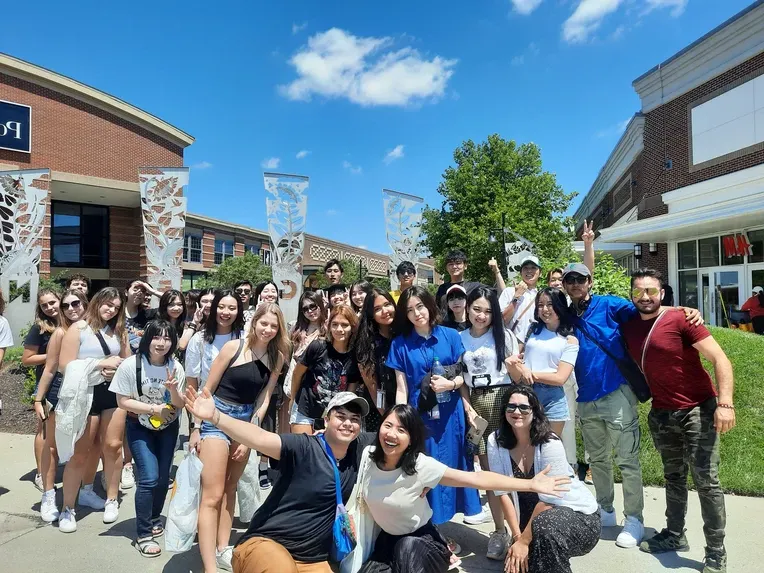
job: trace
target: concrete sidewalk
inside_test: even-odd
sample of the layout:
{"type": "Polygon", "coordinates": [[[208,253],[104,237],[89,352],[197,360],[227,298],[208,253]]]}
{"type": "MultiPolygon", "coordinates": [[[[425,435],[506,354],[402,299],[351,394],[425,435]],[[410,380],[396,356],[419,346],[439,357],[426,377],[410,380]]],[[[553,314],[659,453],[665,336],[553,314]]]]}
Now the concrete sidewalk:
{"type": "MultiPolygon", "coordinates": [[[[201,561],[196,547],[184,554],[166,554],[154,559],[142,558],[132,546],[135,528],[132,489],[123,494],[118,523],[107,525],[102,523],[100,512],[78,511],[78,532],[68,535],[59,532],[56,526],[45,525],[39,518],[40,493],[33,486],[34,466],[31,435],[0,434],[0,570],[4,573],[25,573],[31,571],[47,571],[59,573],[89,573],[103,570],[113,573],[201,572],[201,561]]],[[[655,573],[670,569],[678,573],[702,570],[703,547],[702,524],[697,496],[691,493],[688,515],[688,537],[692,551],[680,555],[668,554],[657,558],[634,549],[626,550],[617,548],[614,543],[619,528],[603,531],[602,540],[591,554],[572,560],[573,571],[577,573],[613,573],[617,571],[632,571],[655,573]]],[[[764,570],[764,549],[761,544],[761,516],[764,512],[764,499],[727,496],[728,527],[727,540],[730,573],[757,573],[764,570]]],[[[464,548],[462,570],[468,573],[503,572],[502,564],[484,559],[488,536],[493,524],[474,527],[463,525],[458,515],[452,522],[443,526],[444,533],[454,537],[464,548]]],[[[648,536],[664,526],[664,494],[661,488],[646,488],[645,519],[648,536]]],[[[615,506],[622,506],[619,498],[615,506]]]]}

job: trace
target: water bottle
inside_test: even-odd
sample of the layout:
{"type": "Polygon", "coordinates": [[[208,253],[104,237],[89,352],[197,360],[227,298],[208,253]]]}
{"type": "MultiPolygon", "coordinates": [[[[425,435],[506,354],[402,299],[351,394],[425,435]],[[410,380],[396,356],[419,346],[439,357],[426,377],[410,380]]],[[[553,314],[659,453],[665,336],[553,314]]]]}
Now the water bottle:
{"type": "MultiPolygon", "coordinates": [[[[440,364],[439,358],[435,355],[433,362],[431,371],[432,375],[445,376],[445,370],[441,363],[440,364]]],[[[451,399],[451,391],[447,390],[442,392],[436,392],[436,398],[438,403],[448,403],[451,399]]]]}

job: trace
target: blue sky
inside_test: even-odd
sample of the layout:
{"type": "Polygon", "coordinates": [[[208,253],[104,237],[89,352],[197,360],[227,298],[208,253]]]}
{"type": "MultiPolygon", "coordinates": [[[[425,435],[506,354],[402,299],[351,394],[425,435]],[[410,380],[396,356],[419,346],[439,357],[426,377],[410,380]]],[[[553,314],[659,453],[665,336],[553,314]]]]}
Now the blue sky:
{"type": "Polygon", "coordinates": [[[465,139],[483,140],[491,133],[541,146],[545,169],[555,173],[564,190],[586,193],[639,102],[630,82],[748,5],[750,0],[442,0],[239,2],[220,1],[43,2],[31,0],[5,4],[0,51],[62,73],[127,101],[192,134],[197,140],[186,152],[186,164],[192,167],[188,197],[191,212],[265,229],[266,223],[262,169],[309,175],[308,232],[386,253],[381,196],[382,187],[422,196],[431,206],[441,205],[436,188],[455,148],[465,139]]]}

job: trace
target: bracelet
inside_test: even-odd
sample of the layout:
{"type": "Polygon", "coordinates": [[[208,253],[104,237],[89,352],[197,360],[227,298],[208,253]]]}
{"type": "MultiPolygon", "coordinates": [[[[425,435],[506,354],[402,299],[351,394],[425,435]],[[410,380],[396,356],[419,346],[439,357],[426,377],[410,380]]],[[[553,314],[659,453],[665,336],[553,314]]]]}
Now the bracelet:
{"type": "Polygon", "coordinates": [[[220,421],[220,411],[216,408],[213,414],[212,421],[213,425],[218,426],[218,425],[220,421]]]}
{"type": "Polygon", "coordinates": [[[455,380],[452,380],[453,385],[453,389],[455,392],[456,388],[456,384],[455,380]]]}
{"type": "Polygon", "coordinates": [[[34,400],[34,403],[42,403],[46,400],[34,400]]]}
{"type": "Polygon", "coordinates": [[[718,403],[717,406],[718,407],[733,410],[735,410],[735,406],[731,404],[723,403],[718,403]]]}

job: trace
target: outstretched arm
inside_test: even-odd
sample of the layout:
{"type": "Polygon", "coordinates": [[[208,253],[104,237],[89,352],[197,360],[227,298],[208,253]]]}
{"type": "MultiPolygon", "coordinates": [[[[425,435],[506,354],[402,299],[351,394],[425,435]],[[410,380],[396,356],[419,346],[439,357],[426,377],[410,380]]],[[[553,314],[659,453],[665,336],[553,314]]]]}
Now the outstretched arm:
{"type": "Polygon", "coordinates": [[[570,483],[570,476],[547,476],[551,466],[547,466],[544,470],[540,472],[532,479],[519,479],[488,471],[476,472],[466,472],[449,468],[445,472],[439,483],[448,487],[459,487],[479,489],[493,491],[524,491],[550,495],[557,497],[569,489],[566,485],[570,483]]]}

